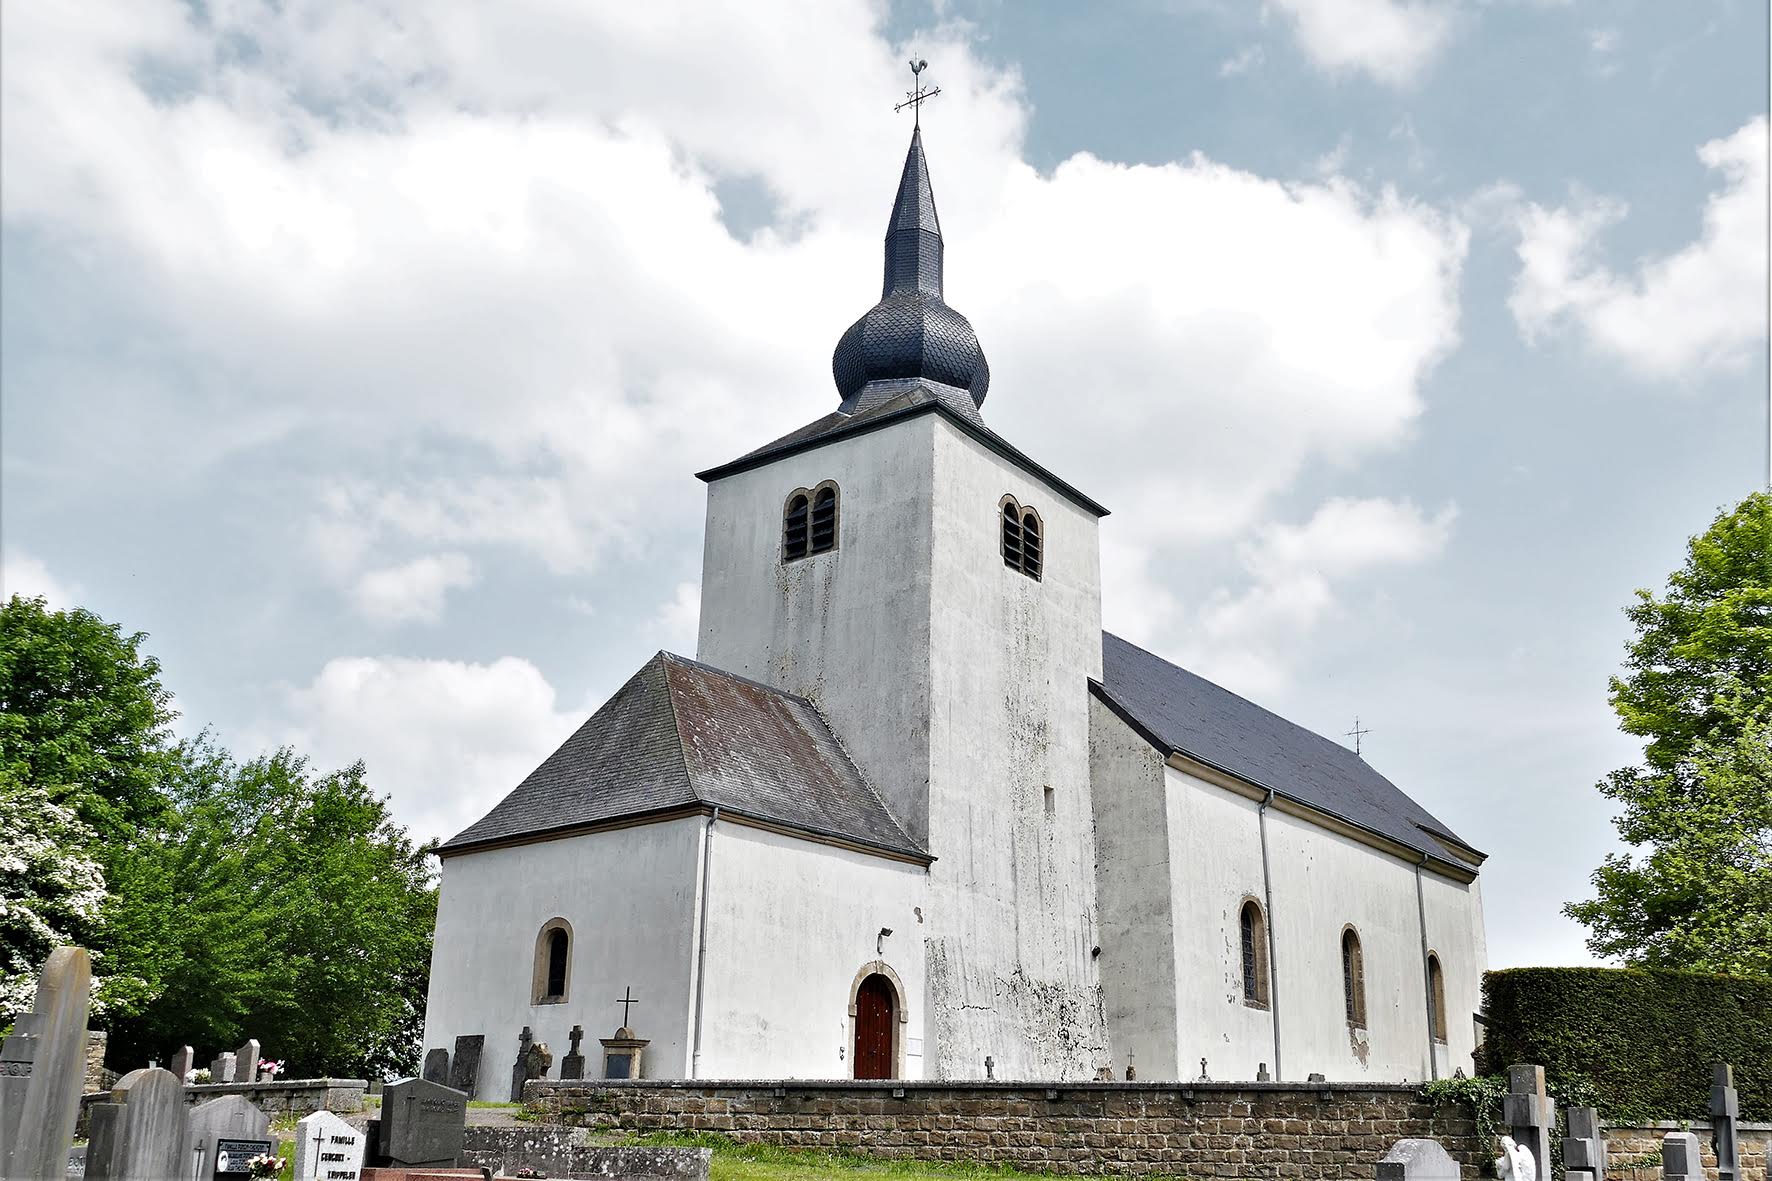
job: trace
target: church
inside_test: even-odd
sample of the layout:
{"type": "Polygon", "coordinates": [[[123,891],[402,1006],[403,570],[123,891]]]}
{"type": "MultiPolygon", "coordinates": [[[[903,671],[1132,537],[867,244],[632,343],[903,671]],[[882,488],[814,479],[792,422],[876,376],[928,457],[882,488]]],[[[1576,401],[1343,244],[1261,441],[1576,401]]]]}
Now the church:
{"type": "Polygon", "coordinates": [[[588,1078],[604,1075],[596,1038],[641,1042],[637,1075],[657,1079],[1153,1080],[1420,1081],[1470,1069],[1485,950],[1477,852],[1352,751],[1102,629],[1099,539],[1107,509],[994,431],[982,416],[991,374],[971,323],[943,300],[943,241],[920,132],[913,133],[885,238],[883,297],[841,336],[832,360],[839,405],[800,429],[699,474],[707,493],[700,629],[695,659],[661,651],[488,814],[444,844],[424,1046],[449,1050],[459,1036],[485,1039],[475,1098],[504,1100],[524,1032],[563,1056],[574,1026],[589,1032],[588,1078]]]}

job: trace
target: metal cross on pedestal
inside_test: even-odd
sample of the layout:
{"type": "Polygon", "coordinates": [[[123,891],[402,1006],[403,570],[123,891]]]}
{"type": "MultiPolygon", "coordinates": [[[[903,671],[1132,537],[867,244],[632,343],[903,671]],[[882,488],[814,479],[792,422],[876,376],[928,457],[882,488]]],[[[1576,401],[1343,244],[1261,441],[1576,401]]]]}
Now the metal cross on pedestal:
{"type": "Polygon", "coordinates": [[[1363,736],[1372,732],[1369,728],[1361,728],[1358,716],[1356,716],[1354,728],[1345,734],[1355,738],[1355,750],[1357,755],[1361,753],[1362,740],[1363,736]]]}
{"type": "Polygon", "coordinates": [[[631,996],[631,985],[624,988],[624,998],[618,998],[617,1003],[624,1005],[624,1016],[622,1022],[622,1028],[631,1028],[629,1022],[629,1013],[632,1005],[639,1002],[631,996]]]}
{"type": "Polygon", "coordinates": [[[923,88],[920,82],[920,74],[928,65],[927,61],[919,59],[909,63],[913,76],[913,90],[907,93],[907,100],[894,106],[895,113],[908,106],[913,109],[914,125],[920,127],[920,107],[923,102],[940,94],[940,87],[923,88]]]}

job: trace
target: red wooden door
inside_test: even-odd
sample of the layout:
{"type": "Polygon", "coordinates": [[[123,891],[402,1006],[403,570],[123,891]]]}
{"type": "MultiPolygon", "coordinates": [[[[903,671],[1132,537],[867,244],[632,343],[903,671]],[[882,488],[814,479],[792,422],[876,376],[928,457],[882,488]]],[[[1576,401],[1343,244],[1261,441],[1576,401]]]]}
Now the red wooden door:
{"type": "Polygon", "coordinates": [[[884,976],[873,974],[864,979],[858,991],[854,1049],[855,1079],[888,1079],[894,1076],[893,1041],[895,1018],[892,986],[884,976]]]}

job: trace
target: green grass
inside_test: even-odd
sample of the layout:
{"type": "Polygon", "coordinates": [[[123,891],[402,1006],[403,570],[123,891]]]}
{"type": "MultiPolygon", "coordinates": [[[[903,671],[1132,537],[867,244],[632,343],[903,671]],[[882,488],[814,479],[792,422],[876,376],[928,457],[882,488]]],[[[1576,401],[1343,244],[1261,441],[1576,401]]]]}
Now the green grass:
{"type": "MultiPolygon", "coordinates": [[[[961,1163],[942,1163],[889,1159],[852,1152],[793,1149],[757,1144],[740,1144],[716,1133],[656,1134],[628,1139],[628,1143],[666,1146],[705,1147],[714,1150],[709,1181],[790,1181],[837,1176],[871,1176],[930,1181],[951,1181],[956,1178],[997,1179],[1001,1181],[1045,1181],[1059,1174],[1021,1171],[1003,1166],[961,1163]]],[[[1177,1177],[1148,1177],[1144,1181],[1187,1181],[1177,1177]]]]}

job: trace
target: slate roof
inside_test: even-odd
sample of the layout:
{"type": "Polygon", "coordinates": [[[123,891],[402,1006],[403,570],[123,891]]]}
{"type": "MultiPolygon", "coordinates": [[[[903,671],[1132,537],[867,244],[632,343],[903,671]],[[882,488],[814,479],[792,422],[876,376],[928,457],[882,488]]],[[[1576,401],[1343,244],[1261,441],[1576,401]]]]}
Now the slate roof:
{"type": "Polygon", "coordinates": [[[1470,869],[1472,848],[1354,752],[1107,632],[1103,634],[1103,679],[1091,689],[1159,751],[1182,754],[1228,772],[1245,781],[1336,816],[1430,856],[1470,869]]]}
{"type": "Polygon", "coordinates": [[[850,759],[815,707],[805,699],[661,650],[534,771],[483,818],[441,846],[447,852],[515,838],[547,834],[603,822],[707,806],[814,835],[828,837],[927,862],[931,858],[906,833],[850,759]]]}
{"type": "Polygon", "coordinates": [[[974,408],[956,406],[967,402],[966,392],[919,379],[883,401],[854,413],[832,412],[731,461],[696,473],[698,479],[710,481],[757,467],[798,452],[808,450],[845,437],[863,434],[924,413],[938,413],[990,449],[1022,467],[1072,502],[1101,518],[1110,511],[1036,462],[984,424],[974,408]]]}

